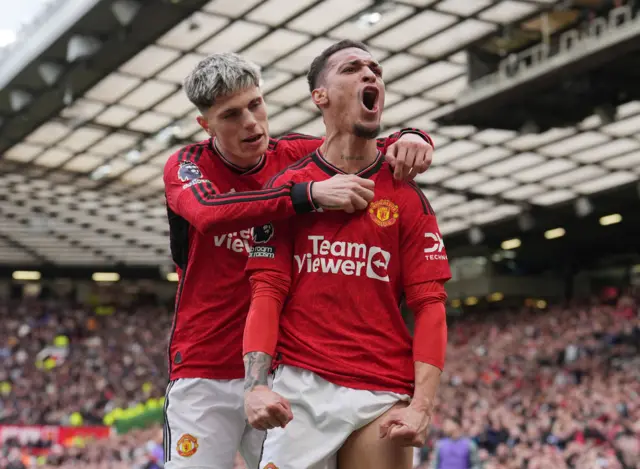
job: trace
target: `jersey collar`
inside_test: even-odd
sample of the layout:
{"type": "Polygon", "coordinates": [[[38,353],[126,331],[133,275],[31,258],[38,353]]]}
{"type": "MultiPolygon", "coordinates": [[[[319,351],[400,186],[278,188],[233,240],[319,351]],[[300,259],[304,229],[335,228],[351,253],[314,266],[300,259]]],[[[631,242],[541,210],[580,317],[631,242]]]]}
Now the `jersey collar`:
{"type": "MultiPolygon", "coordinates": [[[[311,156],[318,167],[330,176],[333,176],[337,174],[346,174],[345,172],[328,162],[320,150],[319,147],[311,156]]],[[[378,150],[376,158],[371,164],[354,175],[364,178],[370,178],[380,170],[385,160],[381,152],[378,150]]]]}
{"type": "Polygon", "coordinates": [[[257,163],[253,166],[248,168],[244,168],[237,165],[228,160],[223,154],[220,150],[214,138],[209,138],[209,146],[214,155],[216,155],[229,169],[238,174],[243,175],[247,175],[254,174],[260,171],[265,165],[266,159],[265,154],[262,155],[257,163]]]}

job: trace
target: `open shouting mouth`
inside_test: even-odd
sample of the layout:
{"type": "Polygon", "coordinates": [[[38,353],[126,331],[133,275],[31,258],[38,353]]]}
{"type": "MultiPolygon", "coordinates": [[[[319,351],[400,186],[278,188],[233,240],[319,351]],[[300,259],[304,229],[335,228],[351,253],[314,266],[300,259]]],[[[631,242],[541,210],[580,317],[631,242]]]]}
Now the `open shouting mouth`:
{"type": "Polygon", "coordinates": [[[374,86],[368,86],[363,89],[362,94],[362,103],[366,110],[370,112],[377,112],[378,108],[378,104],[379,92],[378,88],[374,86]]]}

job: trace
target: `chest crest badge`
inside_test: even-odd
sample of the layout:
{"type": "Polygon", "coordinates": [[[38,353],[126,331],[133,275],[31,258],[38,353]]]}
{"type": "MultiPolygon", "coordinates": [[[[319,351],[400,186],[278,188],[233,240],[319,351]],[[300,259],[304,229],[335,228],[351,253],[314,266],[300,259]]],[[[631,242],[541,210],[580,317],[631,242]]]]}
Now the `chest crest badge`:
{"type": "Polygon", "coordinates": [[[382,227],[387,227],[395,224],[399,216],[398,206],[389,200],[384,199],[373,202],[369,206],[368,211],[371,218],[376,224],[382,227]]]}

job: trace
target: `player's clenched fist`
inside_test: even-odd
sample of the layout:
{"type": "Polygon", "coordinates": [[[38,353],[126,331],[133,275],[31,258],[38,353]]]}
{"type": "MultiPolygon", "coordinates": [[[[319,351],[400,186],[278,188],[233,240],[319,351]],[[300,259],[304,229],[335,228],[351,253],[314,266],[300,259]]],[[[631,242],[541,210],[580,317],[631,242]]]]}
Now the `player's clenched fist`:
{"type": "Polygon", "coordinates": [[[266,386],[258,386],[245,393],[244,409],[250,425],[259,430],[266,430],[278,427],[285,427],[293,417],[289,403],[286,399],[271,390],[266,386]]]}
{"type": "Polygon", "coordinates": [[[402,446],[407,446],[422,447],[426,443],[428,428],[430,421],[430,413],[424,409],[420,409],[410,405],[406,407],[389,411],[380,424],[380,438],[388,437],[402,446]]]}
{"type": "Polygon", "coordinates": [[[374,181],[353,175],[344,175],[338,174],[327,180],[313,183],[312,192],[314,202],[322,208],[334,210],[343,210],[349,213],[365,209],[374,196],[374,181]]]}

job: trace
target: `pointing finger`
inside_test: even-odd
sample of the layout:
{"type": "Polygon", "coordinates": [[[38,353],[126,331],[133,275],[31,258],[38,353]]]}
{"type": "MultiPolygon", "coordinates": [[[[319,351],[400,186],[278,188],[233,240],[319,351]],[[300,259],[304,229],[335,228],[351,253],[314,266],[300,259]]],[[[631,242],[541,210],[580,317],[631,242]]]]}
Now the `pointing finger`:
{"type": "Polygon", "coordinates": [[[397,153],[398,146],[396,144],[392,144],[392,145],[388,147],[385,156],[386,161],[391,165],[394,169],[396,165],[397,153]]]}
{"type": "Polygon", "coordinates": [[[394,174],[395,179],[400,180],[404,178],[405,162],[407,156],[405,147],[398,149],[397,154],[396,163],[395,167],[394,174]]]}

